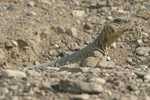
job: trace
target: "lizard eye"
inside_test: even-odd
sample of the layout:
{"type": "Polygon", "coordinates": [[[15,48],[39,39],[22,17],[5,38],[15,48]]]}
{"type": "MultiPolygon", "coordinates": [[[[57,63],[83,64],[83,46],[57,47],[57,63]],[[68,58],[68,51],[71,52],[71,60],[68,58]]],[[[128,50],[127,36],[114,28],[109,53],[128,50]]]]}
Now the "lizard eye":
{"type": "Polygon", "coordinates": [[[114,22],[119,23],[123,21],[120,19],[114,19],[114,22]]]}

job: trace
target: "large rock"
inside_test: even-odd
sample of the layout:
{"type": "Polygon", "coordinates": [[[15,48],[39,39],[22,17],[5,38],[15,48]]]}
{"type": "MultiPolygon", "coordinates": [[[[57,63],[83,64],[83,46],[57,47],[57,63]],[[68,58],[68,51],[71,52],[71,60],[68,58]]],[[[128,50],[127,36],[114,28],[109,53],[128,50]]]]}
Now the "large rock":
{"type": "Polygon", "coordinates": [[[18,71],[14,70],[10,70],[6,69],[8,70],[3,70],[1,71],[1,75],[4,77],[14,77],[21,78],[26,77],[26,76],[25,72],[18,71]]]}
{"type": "Polygon", "coordinates": [[[99,77],[97,78],[94,77],[88,80],[91,82],[95,82],[99,84],[105,84],[107,82],[105,80],[99,77]]]}
{"type": "Polygon", "coordinates": [[[99,62],[96,66],[96,68],[102,68],[107,69],[111,69],[115,67],[115,63],[113,61],[109,61],[103,60],[99,62]]]}
{"type": "Polygon", "coordinates": [[[61,67],[59,71],[66,71],[74,73],[83,72],[85,71],[80,67],[79,67],[74,64],[69,64],[71,65],[68,65],[61,67]]]}
{"type": "Polygon", "coordinates": [[[136,48],[136,53],[141,56],[147,55],[149,53],[150,49],[149,47],[140,47],[136,48]]]}
{"type": "Polygon", "coordinates": [[[59,90],[63,92],[78,93],[93,93],[91,94],[103,92],[103,89],[101,85],[94,83],[90,83],[78,81],[63,80],[62,79],[59,83],[59,90]]]}

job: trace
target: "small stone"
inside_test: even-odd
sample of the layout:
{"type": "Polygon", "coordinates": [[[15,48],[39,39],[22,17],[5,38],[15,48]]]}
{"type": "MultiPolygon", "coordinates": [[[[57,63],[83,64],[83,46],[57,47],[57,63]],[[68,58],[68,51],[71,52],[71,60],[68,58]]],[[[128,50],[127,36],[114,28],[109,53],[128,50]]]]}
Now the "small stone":
{"type": "Polygon", "coordinates": [[[139,67],[141,68],[148,69],[148,66],[144,65],[140,65],[139,67]]]}
{"type": "Polygon", "coordinates": [[[19,47],[24,48],[22,47],[26,47],[30,45],[29,41],[21,39],[18,39],[17,42],[19,47]]]}
{"type": "Polygon", "coordinates": [[[138,77],[143,79],[146,74],[145,72],[135,72],[135,73],[137,76],[138,77]]]}
{"type": "Polygon", "coordinates": [[[85,26],[83,26],[87,29],[92,29],[93,27],[94,26],[90,23],[85,23],[85,26]]]}
{"type": "Polygon", "coordinates": [[[122,14],[126,14],[126,11],[122,10],[124,9],[120,9],[119,8],[118,13],[122,14]]]}
{"type": "Polygon", "coordinates": [[[96,68],[100,68],[111,69],[115,67],[115,63],[112,61],[107,61],[103,60],[99,62],[96,66],[96,68]]]}
{"type": "Polygon", "coordinates": [[[9,48],[13,48],[14,46],[12,42],[10,41],[8,41],[4,43],[5,45],[5,47],[9,48]]]}
{"type": "Polygon", "coordinates": [[[30,0],[27,4],[28,6],[33,7],[35,4],[35,2],[31,1],[30,0]]]}
{"type": "Polygon", "coordinates": [[[108,2],[106,1],[101,1],[97,3],[97,7],[99,8],[103,7],[108,6],[108,2]]]}
{"type": "Polygon", "coordinates": [[[32,11],[31,11],[26,14],[29,16],[34,16],[38,14],[32,11]]]}
{"type": "Polygon", "coordinates": [[[90,1],[89,3],[90,7],[96,7],[97,5],[98,4],[94,1],[90,1]]]}
{"type": "Polygon", "coordinates": [[[76,100],[89,100],[89,96],[90,98],[89,94],[83,94],[79,95],[75,95],[72,97],[71,98],[71,99],[76,100]]]}
{"type": "Polygon", "coordinates": [[[106,60],[107,58],[107,61],[110,61],[111,57],[110,59],[110,56],[107,56],[106,60]]]}
{"type": "Polygon", "coordinates": [[[80,24],[80,20],[76,20],[76,22],[79,26],[80,24]]]}
{"type": "Polygon", "coordinates": [[[34,65],[40,65],[40,62],[38,61],[34,61],[34,65]]]}
{"type": "Polygon", "coordinates": [[[18,89],[18,85],[11,85],[13,86],[9,86],[9,89],[14,91],[18,89]]]}
{"type": "Polygon", "coordinates": [[[18,45],[19,44],[15,41],[13,40],[11,41],[14,46],[17,47],[18,45]]]}
{"type": "Polygon", "coordinates": [[[126,58],[128,59],[126,59],[128,63],[131,63],[132,62],[132,58],[128,57],[126,58]]]}
{"type": "Polygon", "coordinates": [[[137,42],[139,45],[143,43],[144,42],[140,39],[138,39],[137,42]]]}
{"type": "Polygon", "coordinates": [[[73,16],[78,17],[83,17],[85,15],[85,11],[79,10],[74,10],[72,13],[73,16]]]}
{"type": "Polygon", "coordinates": [[[146,57],[140,57],[138,58],[142,61],[145,61],[146,59],[146,57]]]}
{"type": "Polygon", "coordinates": [[[59,45],[58,44],[54,44],[55,49],[56,48],[59,48],[59,45]]]}
{"type": "Polygon", "coordinates": [[[35,54],[38,54],[39,48],[36,44],[31,46],[33,47],[32,48],[35,54]]]}
{"type": "Polygon", "coordinates": [[[140,10],[143,11],[141,10],[146,10],[147,8],[146,7],[141,5],[140,10]]]}
{"type": "Polygon", "coordinates": [[[136,53],[141,56],[144,56],[146,53],[147,55],[150,50],[150,48],[148,47],[139,47],[137,48],[136,49],[136,53]]]}
{"type": "Polygon", "coordinates": [[[116,49],[116,43],[115,41],[112,45],[112,48],[116,49]]]}
{"type": "Polygon", "coordinates": [[[82,68],[80,67],[74,66],[74,64],[72,65],[73,64],[69,64],[69,65],[61,67],[59,71],[67,71],[73,73],[83,72],[82,68]]]}
{"type": "Polygon", "coordinates": [[[100,78],[95,78],[95,77],[88,80],[91,82],[95,82],[99,84],[105,84],[106,82],[104,79],[100,78]]]}
{"type": "Polygon", "coordinates": [[[20,71],[12,70],[6,69],[8,70],[3,70],[1,71],[1,75],[4,77],[14,77],[21,78],[26,77],[26,74],[25,73],[20,71]]]}
{"type": "Polygon", "coordinates": [[[144,81],[145,81],[149,82],[150,80],[150,74],[148,74],[144,76],[144,81]]]}
{"type": "Polygon", "coordinates": [[[59,90],[64,92],[77,93],[93,93],[91,94],[103,92],[103,90],[102,86],[95,83],[90,83],[78,81],[73,81],[65,80],[61,80],[59,83],[59,90]]]}
{"type": "MultiPolygon", "coordinates": [[[[112,20],[112,16],[108,16],[107,19],[112,20]]],[[[115,43],[115,42],[114,41],[114,43],[115,43]]]]}
{"type": "Polygon", "coordinates": [[[10,93],[9,92],[8,88],[4,87],[5,88],[1,88],[0,91],[4,94],[10,93]]]}
{"type": "Polygon", "coordinates": [[[77,33],[76,28],[69,28],[67,31],[68,34],[73,37],[77,37],[77,33]]]}
{"type": "Polygon", "coordinates": [[[12,4],[14,3],[10,4],[10,7],[9,5],[8,10],[15,10],[16,6],[16,4],[12,4]]]}
{"type": "Polygon", "coordinates": [[[49,82],[45,82],[43,83],[42,84],[42,85],[40,89],[45,90],[51,89],[50,88],[50,83],[49,82]]]}
{"type": "Polygon", "coordinates": [[[92,68],[86,67],[82,67],[87,69],[86,72],[91,73],[100,73],[102,71],[98,68],[96,68],[90,67],[92,68]]]}
{"type": "Polygon", "coordinates": [[[89,57],[85,59],[82,66],[85,67],[95,67],[97,65],[98,61],[95,57],[89,57]]]}
{"type": "Polygon", "coordinates": [[[65,29],[61,27],[57,27],[55,30],[58,35],[65,32],[65,29]]]}

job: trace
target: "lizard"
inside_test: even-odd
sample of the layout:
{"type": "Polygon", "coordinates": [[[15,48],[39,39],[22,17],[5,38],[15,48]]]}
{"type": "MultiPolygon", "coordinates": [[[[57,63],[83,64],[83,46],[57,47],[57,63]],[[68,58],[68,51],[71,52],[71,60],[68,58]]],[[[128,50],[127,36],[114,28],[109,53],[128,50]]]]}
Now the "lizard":
{"type": "Polygon", "coordinates": [[[124,33],[132,28],[132,21],[128,19],[128,20],[124,18],[117,18],[105,24],[102,30],[96,39],[91,43],[84,48],[69,55],[61,58],[60,59],[48,62],[38,65],[37,65],[26,67],[28,69],[42,69],[46,67],[60,67],[68,64],[75,63],[82,64],[86,59],[90,57],[94,57],[100,60],[105,56],[108,54],[110,48],[112,43],[113,43],[124,33]]]}

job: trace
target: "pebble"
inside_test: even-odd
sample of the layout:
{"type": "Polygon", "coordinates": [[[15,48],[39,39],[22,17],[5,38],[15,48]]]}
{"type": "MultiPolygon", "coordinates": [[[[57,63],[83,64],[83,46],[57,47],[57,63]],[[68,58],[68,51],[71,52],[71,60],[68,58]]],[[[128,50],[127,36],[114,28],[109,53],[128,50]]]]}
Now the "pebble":
{"type": "Polygon", "coordinates": [[[3,94],[5,94],[9,93],[9,92],[8,88],[5,87],[0,89],[3,94]]]}
{"type": "Polygon", "coordinates": [[[76,17],[83,17],[85,15],[85,11],[81,10],[74,10],[73,12],[72,10],[72,15],[76,17]]]}
{"type": "Polygon", "coordinates": [[[33,7],[35,4],[35,2],[31,1],[30,0],[27,4],[28,6],[33,7]]]}
{"type": "MultiPolygon", "coordinates": [[[[85,72],[92,73],[100,73],[101,72],[100,68],[96,68],[90,67],[91,68],[86,67],[85,68],[87,68],[87,71],[85,72]]],[[[84,67],[83,67],[83,68],[84,68],[84,67]]]]}
{"type": "Polygon", "coordinates": [[[90,98],[89,94],[82,94],[80,95],[75,95],[72,97],[70,98],[73,100],[89,100],[89,96],[90,98]]]}
{"type": "Polygon", "coordinates": [[[19,44],[15,41],[13,40],[11,41],[14,46],[17,47],[18,45],[19,44]]]}
{"type": "Polygon", "coordinates": [[[140,39],[138,39],[137,42],[139,45],[143,43],[144,42],[140,39]]]}
{"type": "Polygon", "coordinates": [[[150,80],[150,74],[146,74],[144,77],[144,81],[145,81],[149,82],[150,80]]]}
{"type": "Polygon", "coordinates": [[[95,67],[97,65],[98,61],[95,57],[90,57],[86,58],[83,62],[83,65],[81,66],[86,67],[95,67]]]}
{"type": "Polygon", "coordinates": [[[148,66],[144,65],[140,65],[139,67],[141,68],[148,69],[148,66]]]}
{"type": "Polygon", "coordinates": [[[25,39],[24,40],[22,39],[18,39],[17,42],[19,47],[24,48],[22,47],[26,47],[30,45],[30,41],[25,39]]]}
{"type": "Polygon", "coordinates": [[[16,8],[16,4],[12,4],[14,3],[10,4],[10,7],[9,5],[8,10],[15,10],[16,8]]]}
{"type": "Polygon", "coordinates": [[[69,28],[67,31],[68,34],[73,37],[77,37],[77,33],[76,28],[72,27],[74,28],[69,28]]]}
{"type": "Polygon", "coordinates": [[[38,14],[32,11],[29,12],[25,15],[32,16],[34,16],[38,14]]]}
{"type": "Polygon", "coordinates": [[[8,41],[4,43],[5,45],[5,47],[9,48],[13,48],[14,46],[12,42],[10,41],[8,41]]]}
{"type": "Polygon", "coordinates": [[[103,7],[108,6],[108,2],[106,1],[101,1],[97,2],[97,7],[99,8],[103,7]]]}
{"type": "Polygon", "coordinates": [[[135,72],[135,73],[138,77],[143,79],[146,74],[145,72],[135,72]]]}
{"type": "Polygon", "coordinates": [[[128,57],[126,58],[128,59],[126,59],[128,63],[131,63],[132,62],[132,58],[128,57]]]}
{"type": "Polygon", "coordinates": [[[58,35],[65,32],[65,29],[62,27],[56,27],[56,29],[55,30],[58,35]]]}
{"type": "Polygon", "coordinates": [[[46,82],[42,83],[41,89],[43,90],[47,90],[50,89],[50,83],[49,82],[46,82]]]}
{"type": "Polygon", "coordinates": [[[103,89],[101,85],[94,83],[89,83],[80,81],[76,81],[64,80],[60,80],[59,85],[59,90],[64,92],[77,93],[88,93],[93,94],[103,92],[104,89],[103,89]]]}
{"type": "Polygon", "coordinates": [[[86,28],[84,29],[92,29],[93,27],[93,25],[91,23],[87,22],[86,22],[84,27],[86,28]]]}
{"type": "Polygon", "coordinates": [[[91,82],[95,82],[99,84],[105,84],[107,82],[105,80],[99,77],[100,78],[95,78],[95,77],[88,80],[91,82]]]}
{"type": "Polygon", "coordinates": [[[13,70],[5,69],[7,70],[2,70],[1,73],[2,76],[5,77],[14,77],[21,78],[26,77],[26,74],[24,72],[13,70]]]}
{"type": "Polygon", "coordinates": [[[124,9],[120,9],[119,8],[118,13],[122,14],[126,14],[126,11],[122,10],[124,9]]]}
{"type": "Polygon", "coordinates": [[[115,41],[112,45],[112,48],[116,49],[116,43],[115,41]]]}
{"type": "Polygon", "coordinates": [[[13,85],[9,86],[9,89],[14,91],[18,89],[18,85],[13,85]]]}
{"type": "Polygon", "coordinates": [[[146,53],[147,55],[150,50],[150,48],[148,47],[139,47],[137,48],[136,49],[136,53],[141,56],[144,56],[146,53]]]}
{"type": "Polygon", "coordinates": [[[106,60],[107,58],[107,61],[109,61],[111,60],[110,56],[107,56],[106,60]]]}

